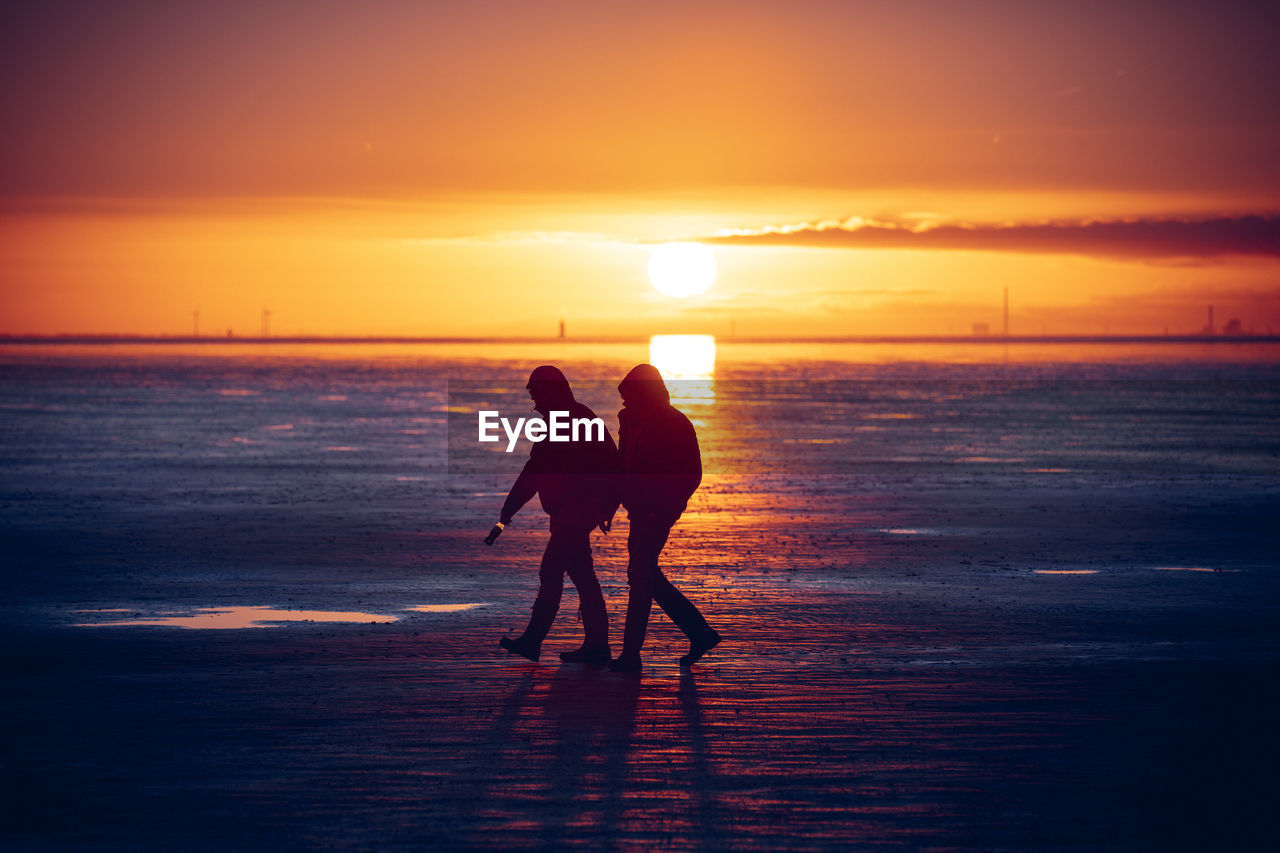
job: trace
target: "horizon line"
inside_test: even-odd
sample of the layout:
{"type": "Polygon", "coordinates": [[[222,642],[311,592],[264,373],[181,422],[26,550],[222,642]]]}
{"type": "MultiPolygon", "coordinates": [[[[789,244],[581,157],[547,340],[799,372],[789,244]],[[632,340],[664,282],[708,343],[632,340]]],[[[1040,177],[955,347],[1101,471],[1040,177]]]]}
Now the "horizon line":
{"type": "MultiPolygon", "coordinates": [[[[0,333],[0,345],[57,344],[107,345],[114,344],[193,344],[206,345],[229,344],[534,344],[611,344],[648,343],[654,335],[588,336],[580,337],[483,336],[305,335],[279,336],[235,336],[227,337],[181,335],[87,334],[23,335],[0,333]]],[[[1022,343],[1066,344],[1073,343],[1280,343],[1280,334],[1227,335],[1198,333],[1180,334],[1084,334],[1036,335],[974,334],[920,335],[916,334],[823,336],[720,336],[707,333],[669,333],[674,335],[709,336],[719,343],[762,344],[830,344],[853,343],[876,344],[951,343],[995,344],[1022,343]]]]}

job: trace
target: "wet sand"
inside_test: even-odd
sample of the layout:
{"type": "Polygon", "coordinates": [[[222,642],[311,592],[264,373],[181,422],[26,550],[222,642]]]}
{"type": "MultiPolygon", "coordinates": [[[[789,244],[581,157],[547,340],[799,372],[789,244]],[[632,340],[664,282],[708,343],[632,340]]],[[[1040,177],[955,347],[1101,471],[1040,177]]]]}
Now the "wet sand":
{"type": "MultiPolygon", "coordinates": [[[[683,647],[669,621],[658,615],[640,678],[559,662],[554,654],[578,641],[572,592],[537,666],[505,655],[495,639],[522,624],[533,592],[533,561],[544,536],[534,521],[490,551],[464,526],[427,537],[332,531],[345,548],[382,541],[381,555],[329,550],[329,584],[302,590],[280,575],[235,590],[221,571],[175,583],[161,572],[117,584],[117,591],[151,589],[166,610],[220,601],[358,609],[400,617],[389,624],[296,623],[235,631],[71,626],[73,620],[111,619],[112,614],[72,614],[56,602],[12,608],[6,629],[7,845],[12,849],[887,849],[1250,849],[1274,830],[1277,674],[1274,585],[1255,568],[1208,572],[1124,571],[1095,563],[1089,574],[1041,575],[1000,551],[909,527],[902,512],[884,514],[895,526],[857,534],[833,521],[797,532],[788,514],[756,515],[750,526],[695,506],[672,544],[673,573],[730,639],[689,673],[674,664],[683,647]],[[393,565],[432,555],[455,572],[425,584],[393,565]],[[482,600],[487,606],[454,612],[409,612],[409,606],[482,600]],[[702,560],[697,579],[677,564],[702,560]],[[832,571],[833,553],[850,570],[832,571]]],[[[598,540],[596,551],[615,623],[623,600],[621,538],[598,540]]]]}

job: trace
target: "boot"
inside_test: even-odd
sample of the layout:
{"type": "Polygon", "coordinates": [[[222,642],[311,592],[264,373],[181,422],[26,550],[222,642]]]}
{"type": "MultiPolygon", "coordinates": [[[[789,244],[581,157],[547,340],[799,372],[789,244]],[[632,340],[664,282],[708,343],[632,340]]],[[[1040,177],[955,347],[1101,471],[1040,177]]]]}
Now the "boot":
{"type": "Polygon", "coordinates": [[[501,646],[509,652],[525,658],[533,662],[537,662],[540,656],[540,643],[533,643],[527,640],[523,636],[515,639],[503,636],[499,641],[501,646]]]}
{"type": "Polygon", "coordinates": [[[511,653],[520,655],[532,661],[538,661],[541,643],[549,631],[558,610],[558,601],[549,602],[540,594],[533,604],[530,622],[520,637],[514,639],[503,637],[500,641],[500,645],[511,653]]]}
{"type": "Polygon", "coordinates": [[[629,654],[625,652],[617,658],[611,661],[608,666],[611,672],[628,673],[636,673],[641,671],[642,667],[641,659],[638,653],[629,654]]]}
{"type": "Polygon", "coordinates": [[[560,653],[560,659],[565,662],[584,663],[594,665],[609,665],[612,660],[611,648],[607,645],[596,645],[584,643],[580,648],[560,653]]]}
{"type": "Polygon", "coordinates": [[[691,647],[689,652],[679,658],[679,665],[686,668],[691,666],[695,663],[704,655],[718,645],[724,638],[713,629],[708,628],[708,633],[701,634],[691,639],[691,647]]]}

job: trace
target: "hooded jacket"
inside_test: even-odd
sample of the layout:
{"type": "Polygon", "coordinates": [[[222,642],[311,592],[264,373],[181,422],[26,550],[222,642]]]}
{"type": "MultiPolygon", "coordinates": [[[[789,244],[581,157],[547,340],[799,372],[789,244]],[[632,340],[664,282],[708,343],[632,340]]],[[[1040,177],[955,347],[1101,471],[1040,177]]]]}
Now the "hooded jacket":
{"type": "MultiPolygon", "coordinates": [[[[618,506],[618,451],[606,426],[603,442],[594,440],[594,431],[579,441],[561,442],[541,441],[532,443],[529,458],[508,495],[500,517],[510,519],[537,493],[543,509],[550,515],[572,511],[602,521],[612,518],[618,506]]],[[[552,366],[541,366],[533,371],[527,386],[534,393],[539,412],[545,416],[552,411],[567,411],[571,419],[597,417],[592,410],[574,398],[568,381],[558,369],[552,366]]]]}
{"type": "Polygon", "coordinates": [[[631,370],[618,386],[625,405],[619,412],[619,438],[622,466],[621,502],[629,512],[655,516],[673,521],[685,510],[689,498],[700,485],[702,473],[700,453],[695,429],[687,417],[670,404],[670,394],[658,370],[650,364],[641,364],[631,370]]]}

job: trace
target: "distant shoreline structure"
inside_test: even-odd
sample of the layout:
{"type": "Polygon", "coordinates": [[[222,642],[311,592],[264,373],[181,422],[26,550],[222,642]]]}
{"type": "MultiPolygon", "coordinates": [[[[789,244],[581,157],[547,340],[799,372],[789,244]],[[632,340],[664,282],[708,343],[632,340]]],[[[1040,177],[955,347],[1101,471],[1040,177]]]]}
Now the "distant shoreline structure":
{"type": "MultiPolygon", "coordinates": [[[[0,346],[11,345],[279,345],[302,344],[354,345],[436,344],[539,344],[543,345],[612,344],[647,344],[652,336],[604,336],[573,338],[537,337],[316,336],[229,337],[200,336],[92,335],[0,335],[0,346]]],[[[975,344],[979,345],[1022,344],[1273,344],[1280,343],[1280,335],[1212,335],[1190,334],[1130,335],[883,335],[798,337],[750,337],[716,338],[718,344],[975,344]]]]}

